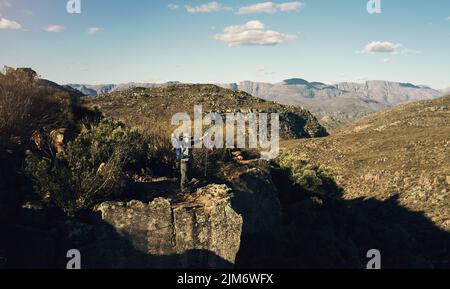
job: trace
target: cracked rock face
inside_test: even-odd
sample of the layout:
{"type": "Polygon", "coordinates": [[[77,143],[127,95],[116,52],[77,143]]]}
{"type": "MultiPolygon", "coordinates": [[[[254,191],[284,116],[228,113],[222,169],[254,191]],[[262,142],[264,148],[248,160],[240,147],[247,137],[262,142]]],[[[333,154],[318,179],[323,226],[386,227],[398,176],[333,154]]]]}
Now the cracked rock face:
{"type": "Polygon", "coordinates": [[[211,185],[199,189],[194,193],[186,196],[180,201],[175,202],[162,198],[158,198],[148,204],[137,201],[132,201],[127,203],[107,202],[100,204],[96,209],[101,215],[102,221],[112,226],[118,234],[131,243],[136,250],[150,256],[179,256],[179,258],[165,259],[155,258],[154,267],[164,267],[181,268],[190,267],[194,264],[201,268],[211,268],[228,267],[224,264],[232,266],[240,246],[243,221],[242,217],[233,210],[230,205],[231,191],[224,185],[211,185]]]}

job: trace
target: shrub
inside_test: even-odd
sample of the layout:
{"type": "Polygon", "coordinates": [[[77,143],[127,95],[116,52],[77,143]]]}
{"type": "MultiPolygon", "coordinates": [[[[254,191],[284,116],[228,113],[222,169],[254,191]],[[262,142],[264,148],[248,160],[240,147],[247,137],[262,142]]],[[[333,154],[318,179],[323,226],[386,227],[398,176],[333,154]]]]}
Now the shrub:
{"type": "Polygon", "coordinates": [[[148,158],[149,162],[147,168],[148,166],[146,173],[155,176],[173,176],[175,173],[175,153],[171,142],[169,138],[165,137],[164,133],[145,133],[145,139],[149,145],[148,154],[148,158]]]}
{"type": "Polygon", "coordinates": [[[55,128],[55,127],[65,125],[72,120],[73,116],[72,111],[72,104],[73,100],[68,93],[50,89],[42,84],[36,72],[31,69],[23,68],[14,69],[6,66],[2,72],[0,72],[0,146],[7,147],[13,144],[23,144],[28,142],[33,132],[48,126],[55,128]]]}
{"type": "Polygon", "coordinates": [[[36,192],[43,197],[49,195],[52,202],[70,216],[75,216],[90,208],[97,203],[118,195],[124,188],[129,174],[145,161],[147,147],[140,134],[134,129],[126,127],[123,123],[109,119],[104,119],[98,125],[93,127],[88,131],[81,134],[73,141],[68,143],[64,152],[60,152],[53,158],[45,158],[37,156],[28,151],[26,161],[26,171],[34,179],[36,192]]]}
{"type": "Polygon", "coordinates": [[[328,187],[334,183],[332,178],[326,168],[322,165],[318,166],[310,164],[308,159],[305,155],[288,153],[282,153],[277,160],[279,165],[281,168],[289,171],[290,178],[295,184],[308,191],[313,192],[324,192],[328,187]]]}

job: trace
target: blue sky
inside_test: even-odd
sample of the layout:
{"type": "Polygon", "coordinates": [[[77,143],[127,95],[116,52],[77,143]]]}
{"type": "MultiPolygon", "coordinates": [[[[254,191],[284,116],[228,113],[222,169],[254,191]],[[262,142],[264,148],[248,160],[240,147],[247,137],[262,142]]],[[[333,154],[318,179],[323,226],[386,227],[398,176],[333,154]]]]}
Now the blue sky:
{"type": "Polygon", "coordinates": [[[382,14],[369,14],[366,8],[367,0],[285,0],[253,6],[267,1],[234,1],[162,0],[81,0],[81,14],[69,14],[66,10],[67,0],[0,0],[0,65],[33,67],[43,77],[62,83],[82,83],[163,82],[172,80],[202,83],[252,81],[278,82],[284,79],[296,77],[329,83],[344,81],[362,82],[369,79],[387,80],[429,85],[435,88],[450,87],[450,1],[438,0],[381,0],[382,14]]]}

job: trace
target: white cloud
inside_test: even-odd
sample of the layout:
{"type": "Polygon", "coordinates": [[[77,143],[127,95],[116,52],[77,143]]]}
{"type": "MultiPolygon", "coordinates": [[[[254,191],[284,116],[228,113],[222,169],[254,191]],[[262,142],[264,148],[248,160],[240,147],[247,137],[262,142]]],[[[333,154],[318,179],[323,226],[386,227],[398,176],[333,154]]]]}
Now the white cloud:
{"type": "Polygon", "coordinates": [[[366,45],[362,52],[363,53],[375,54],[376,53],[382,53],[394,55],[411,55],[420,54],[420,51],[413,49],[407,48],[403,48],[402,44],[398,44],[386,41],[372,41],[366,45]]]}
{"type": "Polygon", "coordinates": [[[384,60],[383,58],[383,63],[386,63],[387,64],[392,62],[390,58],[385,58],[384,60]]]}
{"type": "Polygon", "coordinates": [[[49,25],[45,30],[48,32],[56,33],[61,32],[64,28],[63,26],[59,25],[49,25]]]}
{"type": "Polygon", "coordinates": [[[270,13],[268,14],[276,13],[277,9],[275,4],[272,2],[266,2],[262,3],[258,3],[250,6],[241,7],[237,13],[238,14],[243,14],[262,13],[270,13]]]}
{"type": "Polygon", "coordinates": [[[88,28],[88,34],[90,35],[94,35],[98,33],[101,29],[97,27],[92,27],[88,28]]]}
{"type": "Polygon", "coordinates": [[[247,24],[241,25],[231,26],[225,27],[223,34],[216,34],[214,38],[221,41],[227,43],[230,47],[246,45],[253,45],[274,46],[289,40],[295,39],[297,37],[294,35],[286,35],[279,32],[274,31],[270,30],[265,30],[265,27],[263,23],[257,20],[253,20],[246,23],[247,24]]]}
{"type": "Polygon", "coordinates": [[[395,54],[398,53],[398,49],[402,46],[401,44],[397,44],[390,42],[385,41],[383,42],[377,41],[373,41],[369,43],[368,43],[364,49],[363,52],[370,53],[391,53],[395,54]]]}
{"type": "Polygon", "coordinates": [[[18,30],[22,29],[22,25],[15,21],[6,19],[2,17],[1,19],[0,17],[0,29],[18,30]]]}
{"type": "Polygon", "coordinates": [[[192,7],[194,6],[187,5],[185,6],[186,10],[190,13],[206,13],[217,12],[222,10],[229,11],[233,9],[230,7],[226,7],[221,4],[217,2],[209,2],[209,3],[198,6],[192,7]]]}
{"type": "Polygon", "coordinates": [[[300,10],[304,5],[303,3],[299,2],[288,2],[286,3],[282,3],[278,5],[279,10],[283,12],[287,12],[296,11],[300,10]]]}
{"type": "Polygon", "coordinates": [[[167,8],[171,10],[175,10],[179,9],[179,5],[174,4],[170,4],[166,7],[169,7],[167,8]]]}
{"type": "Polygon", "coordinates": [[[277,4],[272,2],[261,2],[263,3],[258,3],[253,5],[241,7],[237,13],[238,14],[243,14],[264,13],[271,14],[275,13],[279,11],[284,12],[288,12],[297,11],[301,9],[304,5],[303,3],[299,2],[289,2],[277,4]]]}

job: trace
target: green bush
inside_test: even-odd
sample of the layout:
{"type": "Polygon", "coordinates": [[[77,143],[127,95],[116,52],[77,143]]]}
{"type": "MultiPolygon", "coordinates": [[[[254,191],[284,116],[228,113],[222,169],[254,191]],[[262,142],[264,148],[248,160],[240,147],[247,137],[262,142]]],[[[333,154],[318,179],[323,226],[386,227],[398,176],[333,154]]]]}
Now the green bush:
{"type": "Polygon", "coordinates": [[[49,195],[52,202],[70,216],[74,216],[90,208],[97,203],[118,195],[125,187],[126,179],[132,171],[138,168],[146,158],[147,146],[140,134],[134,129],[126,127],[123,123],[109,119],[104,119],[90,130],[81,134],[73,141],[68,143],[64,151],[51,158],[39,157],[28,151],[26,161],[26,171],[33,179],[35,183],[35,189],[42,197],[49,195]]]}
{"type": "Polygon", "coordinates": [[[279,165],[283,169],[288,170],[290,175],[291,180],[302,188],[308,191],[315,192],[322,192],[326,190],[333,182],[332,178],[326,168],[322,165],[318,166],[310,164],[308,159],[305,155],[288,153],[282,153],[277,160],[279,165]]]}

